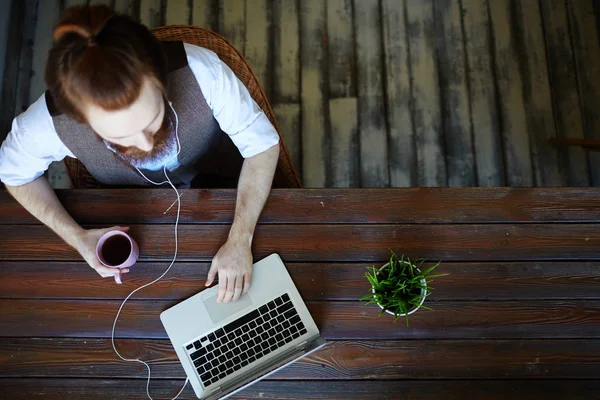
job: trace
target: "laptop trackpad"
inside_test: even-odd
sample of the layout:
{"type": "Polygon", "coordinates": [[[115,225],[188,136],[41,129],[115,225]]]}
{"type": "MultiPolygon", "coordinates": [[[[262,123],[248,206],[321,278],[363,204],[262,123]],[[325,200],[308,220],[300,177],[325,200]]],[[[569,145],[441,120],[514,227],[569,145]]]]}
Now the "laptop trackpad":
{"type": "Polygon", "coordinates": [[[212,320],[215,324],[235,313],[253,304],[248,294],[244,294],[238,301],[225,303],[218,303],[216,300],[216,295],[208,298],[204,300],[204,304],[212,320]]]}

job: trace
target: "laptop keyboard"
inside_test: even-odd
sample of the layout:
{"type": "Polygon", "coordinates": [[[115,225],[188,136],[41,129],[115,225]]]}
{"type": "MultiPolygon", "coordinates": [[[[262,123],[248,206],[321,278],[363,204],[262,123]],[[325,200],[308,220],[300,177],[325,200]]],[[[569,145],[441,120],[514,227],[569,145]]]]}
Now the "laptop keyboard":
{"type": "Polygon", "coordinates": [[[308,333],[290,299],[288,293],[277,298],[217,330],[186,346],[195,367],[205,387],[209,386],[244,367],[258,360],[302,335],[308,333]]]}

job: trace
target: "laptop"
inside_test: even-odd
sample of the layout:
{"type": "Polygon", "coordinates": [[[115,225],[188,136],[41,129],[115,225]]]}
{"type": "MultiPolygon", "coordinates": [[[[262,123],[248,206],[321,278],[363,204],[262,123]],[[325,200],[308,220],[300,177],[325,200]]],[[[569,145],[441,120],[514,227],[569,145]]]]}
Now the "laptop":
{"type": "Polygon", "coordinates": [[[216,399],[229,397],[250,385],[301,358],[321,348],[326,344],[279,255],[273,254],[254,264],[252,282],[248,292],[235,302],[217,303],[216,298],[218,289],[216,285],[164,311],[160,317],[198,399],[216,399]]]}

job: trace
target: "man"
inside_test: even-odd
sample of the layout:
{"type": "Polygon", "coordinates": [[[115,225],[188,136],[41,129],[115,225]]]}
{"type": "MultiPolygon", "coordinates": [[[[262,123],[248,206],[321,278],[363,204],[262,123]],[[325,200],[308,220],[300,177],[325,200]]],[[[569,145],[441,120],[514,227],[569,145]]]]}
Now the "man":
{"type": "Polygon", "coordinates": [[[219,281],[218,301],[235,301],[250,288],[252,263],[251,244],[256,224],[270,191],[279,154],[279,135],[233,73],[213,52],[197,46],[176,42],[159,43],[145,27],[127,17],[116,15],[106,6],[70,8],[54,31],[54,46],[50,52],[46,69],[46,80],[49,90],[26,111],[14,119],[11,131],[0,149],[0,178],[12,196],[37,218],[77,250],[90,266],[103,277],[111,277],[120,271],[102,266],[96,257],[95,248],[100,237],[109,230],[119,228],[85,230],[80,227],[64,209],[43,174],[50,163],[68,156],[78,158],[99,182],[114,186],[148,185],[141,173],[156,182],[164,182],[163,166],[176,186],[186,187],[217,159],[211,155],[233,142],[243,157],[238,186],[238,194],[234,220],[227,240],[213,259],[205,286],[211,285],[218,273],[219,281]]]}

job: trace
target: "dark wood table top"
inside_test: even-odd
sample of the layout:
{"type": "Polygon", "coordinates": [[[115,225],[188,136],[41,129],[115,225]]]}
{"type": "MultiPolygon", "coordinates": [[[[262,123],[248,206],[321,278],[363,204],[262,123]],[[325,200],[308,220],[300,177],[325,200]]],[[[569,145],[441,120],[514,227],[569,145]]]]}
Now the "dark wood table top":
{"type": "MultiPolygon", "coordinates": [[[[600,392],[600,264],[600,189],[457,188],[453,189],[315,189],[273,190],[256,230],[253,251],[256,260],[275,252],[280,254],[328,344],[325,348],[243,391],[237,398],[427,399],[597,399],[600,392]],[[450,274],[433,282],[434,292],[425,302],[433,311],[421,310],[411,316],[409,328],[385,315],[377,319],[378,307],[356,301],[370,289],[364,274],[366,265],[384,265],[390,248],[413,257],[443,262],[437,271],[450,274]]],[[[59,198],[75,219],[86,227],[131,226],[131,233],[140,245],[140,260],[118,287],[111,279],[102,279],[53,233],[24,211],[4,190],[0,196],[0,399],[145,399],[147,370],[142,365],[120,361],[111,348],[110,337],[114,317],[123,298],[136,288],[158,277],[168,266],[172,256],[175,209],[163,215],[175,198],[171,190],[58,190],[59,198]]],[[[160,312],[203,289],[211,258],[224,242],[234,213],[235,190],[185,190],[182,197],[179,261],[162,281],[136,294],[126,305],[117,326],[117,346],[125,356],[140,358],[152,364],[151,394],[156,398],[173,398],[186,377],[159,319],[160,312]]],[[[189,384],[180,398],[196,398],[189,384]]]]}

